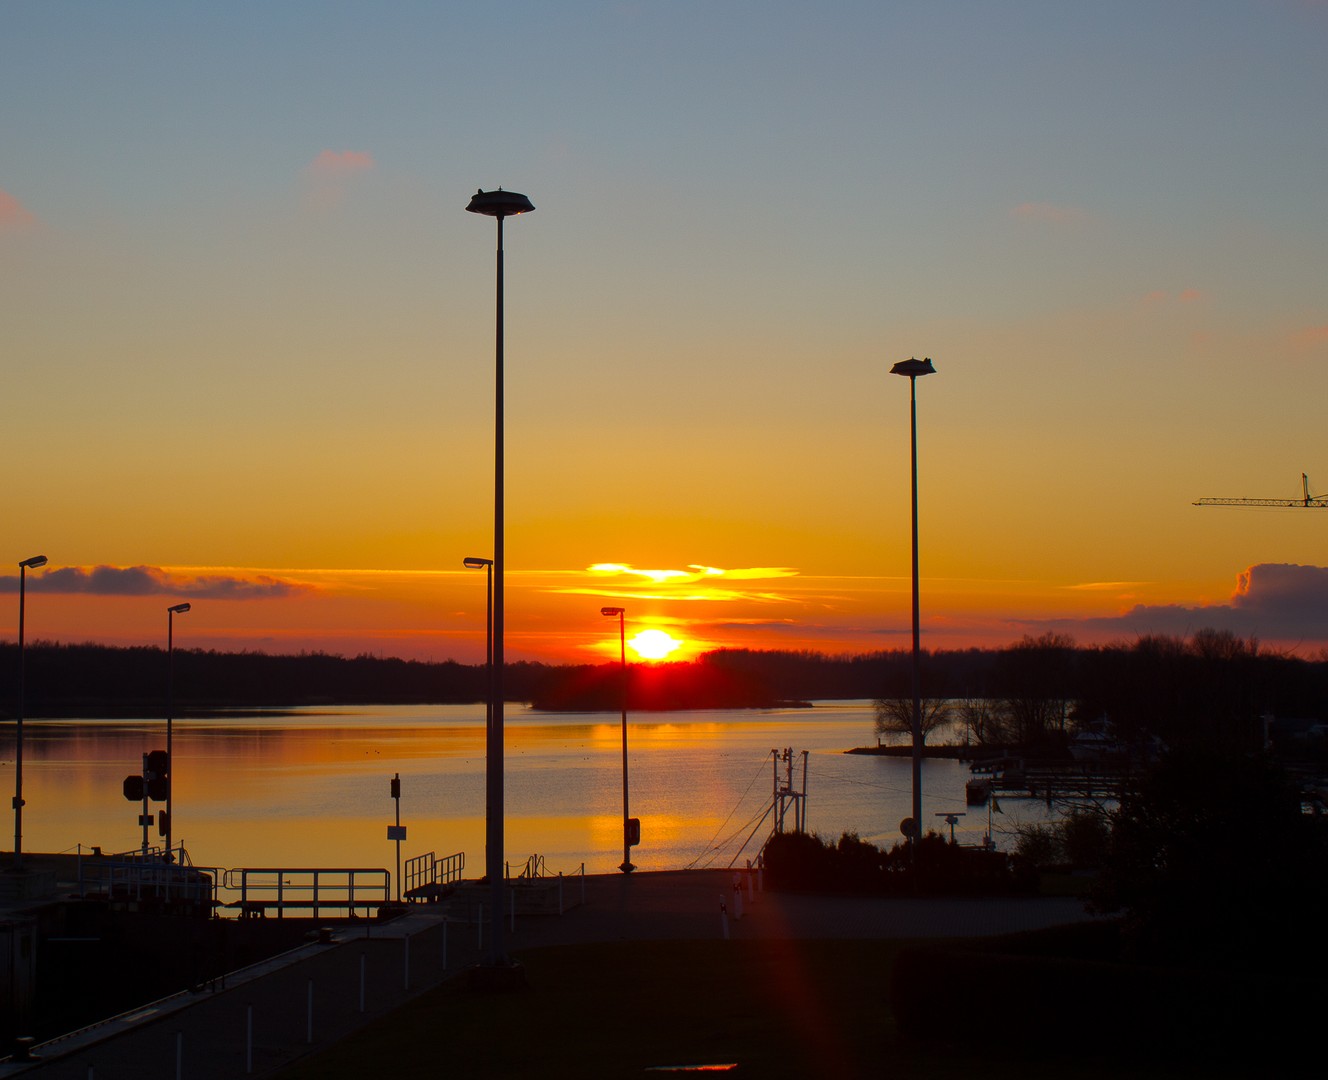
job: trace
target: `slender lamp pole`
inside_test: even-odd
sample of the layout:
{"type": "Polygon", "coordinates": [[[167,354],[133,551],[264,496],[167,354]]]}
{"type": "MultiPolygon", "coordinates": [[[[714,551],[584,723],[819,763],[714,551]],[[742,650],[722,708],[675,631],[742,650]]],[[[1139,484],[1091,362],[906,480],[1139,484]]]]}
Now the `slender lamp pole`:
{"type": "Polygon", "coordinates": [[[493,625],[492,621],[493,609],[493,581],[492,576],[493,560],[480,557],[466,557],[462,564],[469,569],[486,568],[486,740],[492,723],[493,707],[493,625]]]}
{"type": "Polygon", "coordinates": [[[603,607],[600,612],[604,616],[618,618],[620,626],[620,693],[621,715],[623,790],[623,841],[624,859],[619,868],[624,873],[631,873],[635,868],[630,859],[629,804],[628,747],[627,738],[627,700],[628,688],[627,667],[625,653],[625,609],[621,607],[603,607]]]}
{"type": "Polygon", "coordinates": [[[181,603],[168,607],[168,677],[167,696],[166,741],[167,772],[166,781],[166,818],[165,841],[167,862],[171,861],[173,823],[174,819],[172,799],[175,764],[173,753],[172,733],[174,672],[173,667],[173,619],[176,614],[182,614],[191,611],[191,603],[181,603]]]}
{"type": "Polygon", "coordinates": [[[920,361],[912,358],[892,365],[891,373],[908,377],[910,382],[912,511],[912,688],[913,699],[911,724],[912,744],[912,809],[913,827],[909,848],[916,856],[917,844],[921,837],[922,804],[921,758],[920,623],[919,574],[916,388],[916,378],[936,372],[929,357],[920,361]]]}
{"type": "Polygon", "coordinates": [[[504,603],[504,282],[503,219],[536,209],[525,195],[499,190],[488,192],[480,190],[471,198],[466,211],[493,217],[497,220],[495,367],[495,464],[492,632],[493,639],[490,686],[490,715],[486,743],[486,870],[490,886],[491,927],[488,961],[493,968],[509,964],[503,915],[504,779],[503,745],[504,603]]]}
{"type": "Polygon", "coordinates": [[[18,631],[19,659],[18,702],[16,725],[15,792],[13,803],[15,826],[13,868],[17,872],[22,869],[22,809],[24,802],[22,794],[23,738],[23,720],[25,708],[25,579],[27,570],[45,566],[49,560],[44,554],[22,560],[18,565],[20,572],[20,593],[18,631]]]}

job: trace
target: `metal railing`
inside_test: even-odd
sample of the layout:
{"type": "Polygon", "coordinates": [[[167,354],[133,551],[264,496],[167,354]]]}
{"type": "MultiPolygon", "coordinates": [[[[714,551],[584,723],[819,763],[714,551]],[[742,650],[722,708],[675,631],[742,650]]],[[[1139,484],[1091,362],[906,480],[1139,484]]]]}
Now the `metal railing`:
{"type": "Polygon", "coordinates": [[[465,868],[464,851],[438,859],[433,851],[406,861],[403,873],[405,890],[404,895],[407,900],[416,901],[438,898],[444,890],[459,883],[465,868]]]}
{"type": "Polygon", "coordinates": [[[368,917],[375,908],[390,902],[390,873],[383,868],[240,868],[225,871],[224,888],[239,891],[239,898],[225,905],[239,912],[240,917],[264,917],[269,910],[275,910],[278,919],[290,910],[307,911],[315,915],[328,911],[345,911],[353,917],[361,908],[368,917]]]}
{"type": "Polygon", "coordinates": [[[99,896],[111,901],[208,908],[215,907],[223,870],[215,868],[194,867],[184,847],[171,851],[172,861],[166,861],[166,850],[152,847],[145,854],[141,849],[105,856],[80,856],[78,863],[78,892],[80,897],[99,896]]]}

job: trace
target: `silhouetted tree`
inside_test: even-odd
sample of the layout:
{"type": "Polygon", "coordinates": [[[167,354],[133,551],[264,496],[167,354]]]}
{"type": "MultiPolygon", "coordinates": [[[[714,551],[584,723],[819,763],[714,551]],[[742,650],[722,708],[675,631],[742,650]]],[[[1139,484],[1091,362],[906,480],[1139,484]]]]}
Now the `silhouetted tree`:
{"type": "MultiPolygon", "coordinates": [[[[874,730],[879,742],[882,737],[889,734],[902,734],[912,737],[913,698],[878,698],[874,703],[874,730]]],[[[920,702],[919,723],[921,744],[925,746],[928,736],[949,724],[953,717],[950,703],[944,698],[921,698],[920,702]]]]}
{"type": "Polygon", "coordinates": [[[1000,652],[997,662],[996,682],[1001,718],[1011,737],[1024,745],[1045,742],[1051,736],[1063,736],[1075,693],[1074,681],[1075,647],[1073,640],[1067,636],[1048,633],[1036,638],[1025,636],[1019,643],[1000,652]]]}

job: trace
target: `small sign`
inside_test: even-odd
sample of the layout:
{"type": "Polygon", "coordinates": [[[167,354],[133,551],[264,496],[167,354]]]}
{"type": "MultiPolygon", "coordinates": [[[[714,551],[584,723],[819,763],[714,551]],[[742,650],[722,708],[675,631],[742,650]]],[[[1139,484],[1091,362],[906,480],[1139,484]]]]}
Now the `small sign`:
{"type": "Polygon", "coordinates": [[[387,840],[405,841],[407,837],[407,827],[403,825],[389,825],[387,828],[387,840]]]}

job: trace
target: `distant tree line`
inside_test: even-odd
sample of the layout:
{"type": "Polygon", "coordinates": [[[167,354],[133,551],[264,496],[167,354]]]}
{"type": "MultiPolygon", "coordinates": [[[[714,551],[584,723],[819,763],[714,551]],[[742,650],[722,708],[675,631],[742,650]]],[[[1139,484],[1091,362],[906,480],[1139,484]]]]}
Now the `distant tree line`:
{"type": "MultiPolygon", "coordinates": [[[[933,714],[942,704],[978,744],[1062,742],[1075,725],[1108,717],[1121,738],[1156,736],[1168,742],[1218,739],[1236,749],[1261,745],[1263,715],[1328,718],[1328,656],[1310,660],[1292,657],[1220,631],[1202,630],[1186,639],[1155,635],[1109,646],[1080,647],[1063,635],[1032,636],[999,650],[925,651],[921,657],[921,694],[933,714]]],[[[685,663],[629,664],[625,681],[618,662],[562,666],[518,661],[505,667],[505,697],[550,709],[615,710],[624,699],[632,710],[769,706],[822,699],[878,699],[906,727],[912,700],[911,652],[904,650],[836,656],[807,651],[722,649],[685,663]]],[[[174,696],[179,709],[332,704],[440,704],[484,701],[486,694],[485,666],[364,655],[348,657],[319,652],[292,655],[177,649],[174,654],[174,696]]],[[[26,647],[26,710],[28,715],[113,714],[122,710],[153,716],[165,709],[168,657],[162,648],[38,643],[26,647]]],[[[17,646],[0,644],[0,701],[11,716],[17,704],[17,646]]]]}

